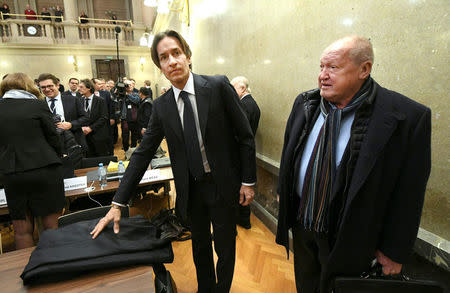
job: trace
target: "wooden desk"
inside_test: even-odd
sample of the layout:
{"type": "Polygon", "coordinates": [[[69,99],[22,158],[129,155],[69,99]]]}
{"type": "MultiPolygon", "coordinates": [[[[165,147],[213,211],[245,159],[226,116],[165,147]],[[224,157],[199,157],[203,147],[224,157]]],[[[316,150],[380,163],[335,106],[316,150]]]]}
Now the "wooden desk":
{"type": "MultiPolygon", "coordinates": [[[[171,167],[160,168],[162,179],[160,180],[153,181],[139,184],[138,187],[142,187],[155,184],[161,183],[165,184],[165,192],[167,195],[170,190],[170,181],[173,180],[173,175],[171,167]]],[[[109,181],[106,187],[101,188],[98,181],[94,181],[92,186],[96,188],[93,191],[89,193],[91,195],[114,192],[118,189],[119,185],[119,181],[109,181]]],[[[66,191],[65,196],[71,200],[81,196],[87,196],[87,192],[82,189],[75,189],[77,190],[66,191]]],[[[94,168],[78,169],[74,172],[77,177],[86,175],[88,172],[92,171],[97,170],[97,167],[92,167],[94,168]]],[[[88,182],[88,186],[91,186],[91,182],[88,182]]]]}
{"type": "Polygon", "coordinates": [[[24,286],[20,275],[25,267],[34,248],[28,248],[0,255],[0,280],[1,292],[14,293],[20,292],[39,293],[53,293],[66,292],[76,293],[78,292],[105,293],[148,292],[155,292],[153,282],[153,270],[151,266],[139,266],[117,269],[112,269],[95,272],[74,279],[53,283],[34,286],[24,286]]]}

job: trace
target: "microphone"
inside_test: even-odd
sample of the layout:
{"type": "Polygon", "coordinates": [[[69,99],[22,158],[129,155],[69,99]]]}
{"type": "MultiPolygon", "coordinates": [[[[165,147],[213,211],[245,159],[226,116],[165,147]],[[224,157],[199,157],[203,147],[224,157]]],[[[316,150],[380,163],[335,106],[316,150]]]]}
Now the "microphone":
{"type": "Polygon", "coordinates": [[[115,28],[115,32],[118,33],[122,32],[121,31],[121,27],[120,26],[116,26],[115,28]]]}

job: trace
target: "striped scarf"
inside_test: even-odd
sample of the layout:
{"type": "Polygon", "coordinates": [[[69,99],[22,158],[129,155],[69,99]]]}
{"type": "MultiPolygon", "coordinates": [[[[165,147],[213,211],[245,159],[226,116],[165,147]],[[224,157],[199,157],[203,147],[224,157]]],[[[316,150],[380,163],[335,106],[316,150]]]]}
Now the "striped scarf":
{"type": "Polygon", "coordinates": [[[321,98],[320,107],[321,113],[325,119],[324,123],[321,128],[314,146],[308,165],[305,176],[300,203],[300,222],[306,230],[327,233],[328,229],[329,200],[334,186],[336,174],[336,152],[337,140],[340,130],[342,118],[347,114],[357,109],[369,95],[373,86],[373,79],[369,77],[358,92],[347,106],[342,109],[339,109],[332,105],[323,98],[321,98]]]}

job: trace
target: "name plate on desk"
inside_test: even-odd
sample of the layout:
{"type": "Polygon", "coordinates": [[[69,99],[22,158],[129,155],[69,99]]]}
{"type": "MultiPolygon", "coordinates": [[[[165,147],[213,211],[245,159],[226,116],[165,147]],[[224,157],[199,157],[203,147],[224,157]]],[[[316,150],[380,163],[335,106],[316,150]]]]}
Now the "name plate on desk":
{"type": "Polygon", "coordinates": [[[79,176],[81,177],[77,177],[64,179],[64,187],[65,191],[68,191],[78,189],[86,188],[87,186],[87,176],[79,176]]]}
{"type": "Polygon", "coordinates": [[[7,203],[6,198],[5,191],[4,189],[0,189],[0,205],[6,205],[7,203]]]}
{"type": "Polygon", "coordinates": [[[139,184],[144,183],[155,181],[162,179],[161,173],[159,169],[154,169],[156,170],[147,170],[143,176],[139,184]]]}

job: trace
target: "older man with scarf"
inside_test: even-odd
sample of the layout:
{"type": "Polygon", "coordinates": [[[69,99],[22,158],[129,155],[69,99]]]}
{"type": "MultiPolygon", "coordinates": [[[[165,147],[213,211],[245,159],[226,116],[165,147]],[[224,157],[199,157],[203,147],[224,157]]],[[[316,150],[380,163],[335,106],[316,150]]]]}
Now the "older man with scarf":
{"type": "Polygon", "coordinates": [[[327,292],[331,290],[330,280],[337,275],[358,275],[369,268],[371,262],[375,257],[382,266],[384,275],[398,274],[403,264],[411,252],[418,230],[426,185],[430,171],[431,112],[428,108],[400,94],[381,87],[370,77],[373,61],[373,49],[369,40],[356,36],[339,39],[324,50],[320,61],[319,88],[300,94],[296,99],[286,127],[280,170],[278,191],[280,202],[277,237],[276,242],[289,248],[288,230],[292,228],[296,284],[298,292],[327,292]]]}

